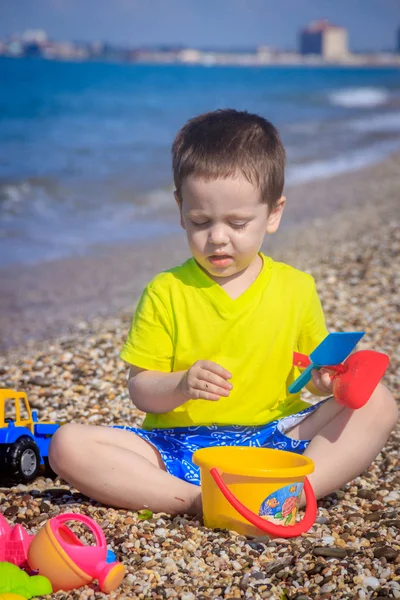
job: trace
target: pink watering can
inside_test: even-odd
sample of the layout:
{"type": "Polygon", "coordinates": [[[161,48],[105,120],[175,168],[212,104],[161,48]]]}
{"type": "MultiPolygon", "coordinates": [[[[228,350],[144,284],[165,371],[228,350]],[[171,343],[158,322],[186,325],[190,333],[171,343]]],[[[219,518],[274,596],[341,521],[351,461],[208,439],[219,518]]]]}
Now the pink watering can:
{"type": "Polygon", "coordinates": [[[47,522],[33,539],[28,549],[28,561],[30,568],[49,579],[55,592],[62,590],[66,591],[84,586],[97,579],[102,592],[109,593],[120,585],[125,574],[125,567],[119,562],[107,562],[107,543],[102,529],[91,519],[85,515],[66,513],[52,518],[47,522]],[[77,521],[83,523],[94,535],[96,543],[93,547],[83,544],[65,523],[69,521],[77,521]]]}

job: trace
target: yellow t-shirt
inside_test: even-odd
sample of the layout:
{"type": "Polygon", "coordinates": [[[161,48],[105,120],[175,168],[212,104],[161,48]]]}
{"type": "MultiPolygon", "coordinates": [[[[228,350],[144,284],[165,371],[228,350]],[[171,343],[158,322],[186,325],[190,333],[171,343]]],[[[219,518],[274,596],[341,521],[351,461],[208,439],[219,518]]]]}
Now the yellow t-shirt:
{"type": "Polygon", "coordinates": [[[148,413],[143,424],[144,429],[183,427],[198,425],[261,425],[299,411],[307,406],[300,398],[300,394],[290,395],[287,388],[300,373],[292,364],[294,351],[310,354],[327,335],[324,316],[313,279],[310,275],[260,254],[263,260],[263,267],[258,277],[242,295],[234,300],[201,269],[193,258],[181,265],[156,276],[145,289],[139,302],[121,357],[127,362],[140,368],[165,372],[185,371],[197,360],[211,360],[219,364],[232,374],[233,389],[229,396],[218,401],[190,400],[170,412],[158,414],[148,413]]]}

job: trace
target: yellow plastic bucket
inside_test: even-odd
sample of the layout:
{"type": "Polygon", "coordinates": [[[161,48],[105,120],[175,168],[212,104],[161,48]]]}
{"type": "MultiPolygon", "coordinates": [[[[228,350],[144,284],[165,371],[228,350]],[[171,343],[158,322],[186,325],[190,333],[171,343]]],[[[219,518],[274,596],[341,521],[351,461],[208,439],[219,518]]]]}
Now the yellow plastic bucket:
{"type": "Polygon", "coordinates": [[[255,536],[267,533],[272,537],[294,537],[308,530],[315,521],[317,510],[315,495],[306,476],[315,470],[312,459],[299,454],[273,449],[249,447],[231,447],[221,446],[197,450],[193,456],[193,462],[200,467],[204,523],[207,527],[229,529],[244,535],[255,536]],[[303,486],[306,499],[306,510],[303,519],[296,523],[296,515],[303,486]]]}

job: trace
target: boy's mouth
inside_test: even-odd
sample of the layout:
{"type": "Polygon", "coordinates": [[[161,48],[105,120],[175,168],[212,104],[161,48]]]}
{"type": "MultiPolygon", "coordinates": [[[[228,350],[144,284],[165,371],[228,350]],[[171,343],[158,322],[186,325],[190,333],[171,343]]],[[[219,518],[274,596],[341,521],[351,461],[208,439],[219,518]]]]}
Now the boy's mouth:
{"type": "Polygon", "coordinates": [[[211,255],[208,259],[212,265],[220,267],[225,267],[229,265],[232,261],[232,257],[228,255],[211,255]]]}

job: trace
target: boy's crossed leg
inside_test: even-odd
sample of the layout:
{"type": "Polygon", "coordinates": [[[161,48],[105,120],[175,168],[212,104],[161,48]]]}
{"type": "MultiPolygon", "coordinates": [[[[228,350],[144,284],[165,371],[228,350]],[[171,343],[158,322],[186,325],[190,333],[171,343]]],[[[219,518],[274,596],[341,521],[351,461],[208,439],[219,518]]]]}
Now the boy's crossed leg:
{"type": "Polygon", "coordinates": [[[183,514],[196,515],[201,514],[201,492],[198,486],[188,483],[166,472],[164,464],[158,451],[151,444],[129,431],[104,427],[75,424],[65,424],[54,435],[50,447],[49,458],[51,466],[57,474],[86,495],[107,505],[134,510],[148,508],[154,512],[164,512],[168,514],[183,514]]]}
{"type": "Polygon", "coordinates": [[[352,410],[337,403],[335,399],[331,398],[318,409],[285,434],[294,439],[310,439],[311,441],[304,454],[313,460],[315,465],[315,470],[309,477],[317,498],[325,496],[360,475],[372,462],[382,449],[395,425],[398,417],[398,411],[396,403],[391,394],[383,385],[379,384],[368,402],[361,408],[357,410],[352,410]]]}
{"type": "MultiPolygon", "coordinates": [[[[157,449],[143,439],[128,430],[74,424],[68,424],[61,427],[54,435],[51,443],[49,457],[51,466],[63,479],[86,495],[108,505],[134,510],[148,508],[154,512],[163,512],[173,515],[179,514],[200,515],[202,511],[200,487],[186,482],[166,472],[164,464],[157,449]]],[[[390,393],[383,385],[379,385],[365,406],[355,412],[339,404],[332,398],[285,434],[294,439],[312,439],[304,454],[315,462],[315,471],[309,476],[317,498],[325,496],[360,475],[371,463],[383,447],[396,423],[398,415],[397,405],[390,393]]]]}

